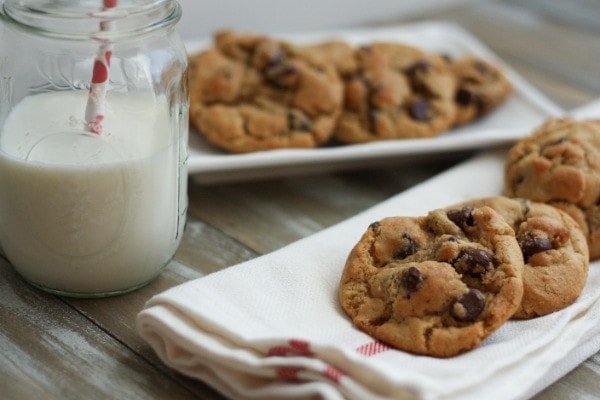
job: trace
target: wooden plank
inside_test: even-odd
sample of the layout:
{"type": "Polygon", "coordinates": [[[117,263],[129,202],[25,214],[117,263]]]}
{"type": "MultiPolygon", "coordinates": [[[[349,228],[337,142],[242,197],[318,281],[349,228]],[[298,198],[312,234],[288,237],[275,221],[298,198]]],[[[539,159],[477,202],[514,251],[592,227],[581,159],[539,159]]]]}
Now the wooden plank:
{"type": "MultiPolygon", "coordinates": [[[[201,275],[205,275],[256,257],[258,254],[214,227],[196,218],[192,213],[188,213],[187,221],[182,241],[174,258],[176,262],[197,272],[201,275]]],[[[185,269],[170,266],[167,272],[179,275],[176,280],[180,282],[184,280],[197,277],[193,275],[189,276],[185,276],[185,269]]]]}
{"type": "MultiPolygon", "coordinates": [[[[328,207],[317,200],[304,197],[298,193],[289,193],[282,182],[277,180],[225,185],[218,185],[209,187],[195,186],[190,187],[190,196],[193,200],[190,206],[190,214],[205,221],[256,252],[262,254],[278,249],[294,241],[307,236],[346,216],[334,207],[328,207]]],[[[321,188],[328,185],[322,181],[315,180],[312,184],[321,188]]],[[[293,182],[302,182],[304,178],[299,178],[293,182]]],[[[368,205],[363,203],[363,208],[368,205]]]]}
{"type": "Polygon", "coordinates": [[[591,90],[574,87],[565,81],[556,78],[556,76],[540,73],[539,70],[529,64],[523,64],[520,60],[507,57],[503,60],[545,96],[566,111],[569,111],[582,106],[593,100],[597,97],[591,90]]]}
{"type": "Polygon", "coordinates": [[[122,344],[58,298],[44,293],[24,283],[5,260],[0,260],[0,291],[2,298],[0,307],[0,397],[10,399],[22,398],[35,399],[77,399],[83,396],[87,399],[125,398],[132,399],[165,398],[176,399],[189,398],[190,392],[170,377],[138,357],[122,344]]]}
{"type": "Polygon", "coordinates": [[[422,163],[420,168],[410,167],[415,173],[405,174],[407,166],[389,167],[364,171],[355,171],[330,175],[322,175],[209,186],[190,185],[190,214],[225,233],[259,254],[265,254],[334,224],[368,208],[407,188],[432,176],[458,161],[452,160],[439,163],[422,163]]]}

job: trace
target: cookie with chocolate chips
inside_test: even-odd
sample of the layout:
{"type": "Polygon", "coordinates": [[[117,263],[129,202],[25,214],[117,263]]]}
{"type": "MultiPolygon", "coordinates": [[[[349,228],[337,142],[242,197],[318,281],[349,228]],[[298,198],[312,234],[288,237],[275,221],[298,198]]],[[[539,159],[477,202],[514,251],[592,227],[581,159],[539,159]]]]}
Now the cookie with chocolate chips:
{"type": "Polygon", "coordinates": [[[563,118],[550,118],[530,135],[523,138],[515,143],[508,152],[505,163],[504,191],[507,196],[526,198],[534,201],[548,203],[569,213],[581,226],[588,242],[590,259],[594,260],[600,257],[600,120],[578,120],[568,117],[563,118]]]}
{"type": "Polygon", "coordinates": [[[522,270],[523,258],[513,230],[501,216],[489,207],[432,210],[428,215],[419,217],[388,217],[371,224],[348,256],[339,286],[339,302],[356,327],[381,341],[404,351],[437,357],[451,357],[475,348],[513,315],[520,305],[523,292],[522,270]]]}
{"type": "Polygon", "coordinates": [[[334,66],[318,57],[305,57],[299,48],[289,43],[258,35],[239,35],[230,31],[216,33],[214,47],[190,57],[189,64],[190,123],[212,145],[232,153],[239,153],[282,148],[311,148],[327,142],[332,136],[337,119],[341,111],[343,95],[343,85],[334,66]]]}
{"type": "Polygon", "coordinates": [[[474,56],[467,56],[450,62],[452,69],[456,75],[458,80],[458,85],[455,96],[455,100],[457,107],[455,125],[462,125],[489,114],[505,101],[512,89],[512,86],[503,70],[490,62],[474,56]]]}
{"type": "Polygon", "coordinates": [[[550,205],[528,200],[496,196],[471,200],[451,207],[465,207],[465,211],[473,207],[489,206],[500,214],[513,229],[522,252],[524,260],[523,278],[524,292],[520,307],[512,318],[525,319],[545,315],[562,309],[575,302],[586,284],[589,265],[589,254],[586,238],[578,224],[566,213],[550,205]]]}
{"type": "Polygon", "coordinates": [[[455,122],[456,108],[454,98],[457,85],[456,78],[447,62],[441,57],[404,44],[376,42],[356,49],[355,60],[358,67],[351,73],[342,74],[345,86],[344,109],[340,117],[335,134],[337,141],[341,143],[360,143],[390,139],[419,138],[431,137],[447,130],[455,122]]]}

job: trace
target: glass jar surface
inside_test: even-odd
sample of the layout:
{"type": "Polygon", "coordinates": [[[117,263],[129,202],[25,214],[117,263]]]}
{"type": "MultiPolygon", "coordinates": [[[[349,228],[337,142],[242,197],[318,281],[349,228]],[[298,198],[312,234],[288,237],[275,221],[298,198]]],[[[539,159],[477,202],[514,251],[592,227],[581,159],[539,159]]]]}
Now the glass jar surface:
{"type": "Polygon", "coordinates": [[[35,286],[60,295],[84,297],[102,297],[131,291],[154,279],[174,255],[183,234],[187,208],[187,150],[188,122],[187,55],[175,27],[181,15],[180,5],[174,0],[145,0],[93,1],[7,0],[0,4],[0,246],[18,273],[35,286]]]}

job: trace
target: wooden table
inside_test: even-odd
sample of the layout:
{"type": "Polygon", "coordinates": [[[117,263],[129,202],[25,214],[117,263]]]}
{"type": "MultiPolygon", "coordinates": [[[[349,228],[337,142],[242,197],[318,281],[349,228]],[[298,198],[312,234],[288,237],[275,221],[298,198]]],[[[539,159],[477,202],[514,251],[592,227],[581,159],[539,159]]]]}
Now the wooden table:
{"type": "MultiPolygon", "coordinates": [[[[112,298],[90,300],[63,298],[41,292],[24,283],[4,257],[0,255],[0,399],[161,399],[222,398],[203,383],[186,378],[164,366],[136,332],[135,318],[145,302],[153,295],[173,286],[272,251],[351,216],[444,170],[460,160],[458,156],[453,159],[415,165],[409,169],[392,167],[252,182],[200,185],[190,182],[188,224],[182,244],[174,260],[160,277],[147,286],[130,294],[112,298]]],[[[600,24],[587,24],[574,13],[567,18],[555,19],[548,14],[529,9],[526,5],[540,1],[479,1],[439,10],[420,16],[398,17],[376,24],[385,25],[424,19],[441,19],[456,22],[471,32],[548,97],[566,110],[580,106],[600,96],[600,24]]],[[[539,399],[597,398],[600,394],[600,352],[538,395],[539,399]]],[[[575,11],[580,2],[567,2],[575,11]]]]}

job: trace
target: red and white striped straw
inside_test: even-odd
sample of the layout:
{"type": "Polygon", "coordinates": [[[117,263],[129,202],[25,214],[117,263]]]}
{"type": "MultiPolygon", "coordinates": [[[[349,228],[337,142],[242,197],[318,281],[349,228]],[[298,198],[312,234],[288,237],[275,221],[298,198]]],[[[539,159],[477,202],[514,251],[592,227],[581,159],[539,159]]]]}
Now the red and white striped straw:
{"type": "MultiPolygon", "coordinates": [[[[109,70],[112,53],[112,46],[108,41],[104,41],[100,47],[94,62],[92,77],[88,99],[85,114],[86,127],[89,132],[96,134],[102,134],[103,128],[102,122],[105,116],[105,100],[107,83],[109,78],[109,70]]],[[[114,9],[117,5],[117,0],[103,0],[103,11],[114,9]]],[[[100,22],[100,31],[110,31],[113,27],[113,21],[108,20],[100,22]]]]}

